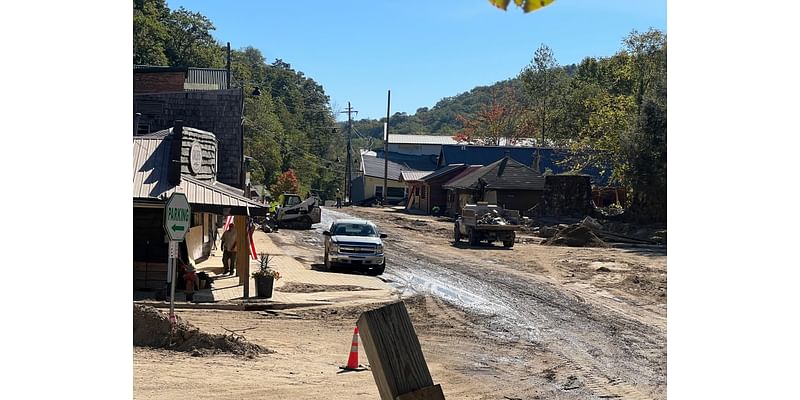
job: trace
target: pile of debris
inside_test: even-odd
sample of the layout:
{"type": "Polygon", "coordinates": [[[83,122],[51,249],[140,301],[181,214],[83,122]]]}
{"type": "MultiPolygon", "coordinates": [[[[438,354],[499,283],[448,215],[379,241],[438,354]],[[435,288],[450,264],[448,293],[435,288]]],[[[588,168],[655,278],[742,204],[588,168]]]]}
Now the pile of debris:
{"type": "Polygon", "coordinates": [[[504,225],[508,225],[509,221],[504,218],[500,214],[497,210],[493,209],[479,217],[476,217],[476,223],[479,224],[504,225]]]}
{"type": "Polygon", "coordinates": [[[544,226],[540,227],[538,232],[539,236],[547,238],[542,244],[549,245],[559,245],[577,247],[608,247],[609,243],[619,243],[637,245],[655,245],[660,243],[652,240],[637,238],[612,232],[606,229],[598,222],[594,218],[586,217],[580,222],[568,225],[564,224],[560,224],[556,226],[544,226]]]}
{"type": "Polygon", "coordinates": [[[251,358],[261,354],[275,353],[261,346],[247,342],[244,337],[234,332],[227,334],[210,334],[202,332],[196,327],[176,316],[176,324],[173,332],[168,315],[150,306],[134,304],[134,322],[133,326],[134,346],[152,347],[184,352],[190,352],[194,356],[221,353],[231,353],[251,358]]]}

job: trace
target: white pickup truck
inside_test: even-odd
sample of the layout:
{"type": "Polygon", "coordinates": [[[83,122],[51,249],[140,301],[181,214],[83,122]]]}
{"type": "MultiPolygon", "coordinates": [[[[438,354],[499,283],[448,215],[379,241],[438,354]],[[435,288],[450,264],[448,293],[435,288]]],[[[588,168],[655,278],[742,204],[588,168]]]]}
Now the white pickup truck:
{"type": "Polygon", "coordinates": [[[370,221],[358,219],[341,219],[333,222],[329,229],[323,232],[324,238],[324,262],[326,270],[331,271],[340,266],[346,266],[356,269],[364,270],[373,275],[379,275],[384,272],[386,263],[382,239],[388,235],[380,233],[377,226],[370,221]]]}

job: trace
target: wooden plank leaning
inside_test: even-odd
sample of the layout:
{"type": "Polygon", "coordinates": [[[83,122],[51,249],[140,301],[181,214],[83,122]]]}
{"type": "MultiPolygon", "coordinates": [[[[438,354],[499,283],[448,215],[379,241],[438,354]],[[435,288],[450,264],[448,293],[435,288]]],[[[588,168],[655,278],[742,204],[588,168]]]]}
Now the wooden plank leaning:
{"type": "Polygon", "coordinates": [[[382,400],[445,400],[440,385],[434,385],[409,315],[403,302],[397,302],[362,314],[357,321],[358,331],[382,400]]]}

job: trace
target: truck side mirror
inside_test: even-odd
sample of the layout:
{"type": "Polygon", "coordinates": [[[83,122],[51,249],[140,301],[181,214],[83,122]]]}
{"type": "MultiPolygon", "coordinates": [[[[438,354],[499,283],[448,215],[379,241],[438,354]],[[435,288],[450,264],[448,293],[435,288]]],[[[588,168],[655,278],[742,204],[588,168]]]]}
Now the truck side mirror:
{"type": "Polygon", "coordinates": [[[326,236],[331,236],[331,235],[330,231],[323,231],[323,235],[326,236]]]}
{"type": "Polygon", "coordinates": [[[382,239],[387,237],[387,234],[383,234],[383,233],[378,236],[382,239]]]}

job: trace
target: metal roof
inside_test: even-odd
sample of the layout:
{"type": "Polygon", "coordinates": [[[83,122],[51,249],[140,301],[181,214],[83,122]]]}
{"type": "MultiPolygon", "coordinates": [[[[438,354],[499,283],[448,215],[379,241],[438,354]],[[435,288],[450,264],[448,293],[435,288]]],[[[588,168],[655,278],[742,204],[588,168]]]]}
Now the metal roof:
{"type": "Polygon", "coordinates": [[[459,143],[450,136],[444,135],[424,135],[402,134],[393,134],[389,133],[389,144],[435,144],[439,145],[444,144],[455,144],[459,143]]]}
{"type": "Polygon", "coordinates": [[[449,180],[442,185],[442,187],[446,187],[450,185],[450,184],[459,180],[463,177],[483,167],[483,165],[468,165],[449,180]]]}
{"type": "Polygon", "coordinates": [[[527,190],[544,190],[545,183],[545,179],[541,174],[509,157],[506,157],[489,165],[480,168],[472,172],[450,182],[442,186],[449,188],[472,189],[478,189],[483,181],[486,189],[527,190]]]}
{"type": "Polygon", "coordinates": [[[464,164],[451,164],[438,169],[434,171],[430,174],[420,179],[427,182],[440,177],[456,173],[466,167],[464,164]]]}
{"type": "MultiPolygon", "coordinates": [[[[383,157],[379,157],[375,152],[364,152],[361,154],[362,170],[365,176],[384,178],[384,166],[385,160],[383,157]]],[[[388,179],[399,180],[403,171],[420,171],[406,162],[396,162],[392,160],[393,156],[391,153],[390,158],[386,166],[386,175],[388,179]]]]}
{"type": "MultiPolygon", "coordinates": [[[[537,150],[535,147],[491,146],[457,145],[443,145],[439,156],[439,166],[460,163],[478,165],[489,165],[503,158],[507,155],[512,159],[528,167],[532,167],[537,150]]],[[[571,172],[566,162],[574,153],[566,149],[539,147],[541,160],[539,166],[541,172],[549,170],[556,174],[571,172]]],[[[602,171],[593,167],[586,167],[580,172],[590,176],[593,184],[603,186],[608,183],[611,173],[611,168],[606,168],[602,171]]]]}
{"type": "Polygon", "coordinates": [[[175,186],[169,183],[168,178],[170,162],[170,144],[173,139],[172,136],[150,135],[133,137],[133,200],[165,201],[173,193],[177,191],[185,193],[190,204],[195,205],[216,207],[249,208],[258,214],[266,210],[263,205],[252,201],[242,195],[241,190],[216,181],[212,182],[198,180],[191,176],[183,174],[179,185],[175,186]]]}
{"type": "Polygon", "coordinates": [[[388,159],[392,162],[407,166],[404,170],[429,171],[437,170],[437,165],[438,155],[428,154],[407,154],[390,151],[388,153],[384,153],[383,149],[374,150],[368,153],[373,154],[378,158],[383,159],[385,154],[388,154],[388,159]]]}
{"type": "Polygon", "coordinates": [[[401,171],[401,181],[418,181],[428,175],[434,171],[401,171]]]}

